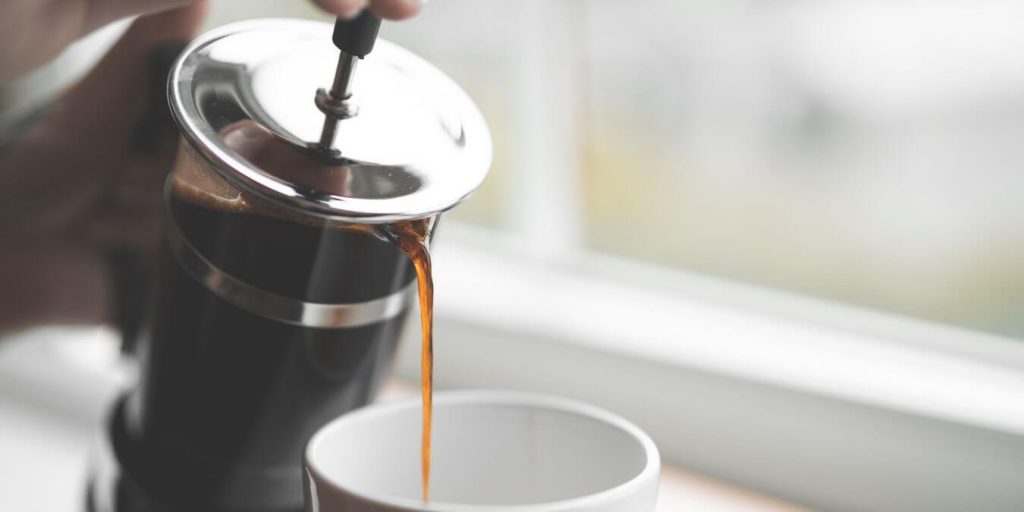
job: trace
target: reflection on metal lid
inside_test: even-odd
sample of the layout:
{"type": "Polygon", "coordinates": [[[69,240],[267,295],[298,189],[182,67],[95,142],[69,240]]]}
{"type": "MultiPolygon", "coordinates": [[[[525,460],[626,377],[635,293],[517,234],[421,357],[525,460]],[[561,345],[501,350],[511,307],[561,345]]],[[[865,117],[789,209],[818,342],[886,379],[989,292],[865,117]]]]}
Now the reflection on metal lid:
{"type": "Polygon", "coordinates": [[[171,74],[169,88],[172,110],[187,139],[228,179],[240,187],[276,203],[332,218],[360,222],[384,222],[429,216],[456,205],[482,183],[490,164],[492,142],[481,115],[467,95],[443,74],[415,55],[382,40],[358,67],[352,86],[352,101],[358,108],[357,116],[339,121],[333,144],[336,151],[329,153],[317,147],[325,116],[313,103],[316,89],[330,85],[338,54],[331,42],[331,26],[324,23],[294,20],[264,20],[230,24],[198,38],[179,60],[171,74]]]}

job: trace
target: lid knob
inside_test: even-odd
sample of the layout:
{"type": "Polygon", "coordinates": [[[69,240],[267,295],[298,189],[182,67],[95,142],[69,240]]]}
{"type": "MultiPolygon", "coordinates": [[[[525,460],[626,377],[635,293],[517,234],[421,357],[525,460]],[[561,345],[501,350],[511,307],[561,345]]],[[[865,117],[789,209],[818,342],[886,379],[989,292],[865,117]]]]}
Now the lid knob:
{"type": "Polygon", "coordinates": [[[341,50],[332,85],[330,90],[318,89],[315,98],[316,105],[326,115],[318,145],[320,149],[329,153],[337,152],[333,146],[338,121],[352,117],[358,113],[358,109],[349,102],[351,81],[357,62],[372,51],[382,19],[365,10],[351,20],[337,18],[332,38],[335,45],[341,50]]]}
{"type": "Polygon", "coordinates": [[[367,10],[363,10],[359,15],[351,19],[337,18],[333,34],[333,41],[336,47],[343,52],[362,58],[372,51],[376,40],[381,22],[381,18],[374,15],[367,10]]]}

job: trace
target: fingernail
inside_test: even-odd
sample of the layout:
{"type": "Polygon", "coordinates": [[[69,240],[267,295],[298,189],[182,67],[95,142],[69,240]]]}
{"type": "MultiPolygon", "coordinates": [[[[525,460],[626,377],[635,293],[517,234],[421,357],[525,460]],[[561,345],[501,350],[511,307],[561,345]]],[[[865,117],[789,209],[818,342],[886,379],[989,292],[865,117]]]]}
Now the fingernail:
{"type": "Polygon", "coordinates": [[[344,3],[348,4],[339,12],[339,16],[344,19],[349,20],[353,19],[359,15],[368,5],[368,0],[350,0],[344,3]]]}

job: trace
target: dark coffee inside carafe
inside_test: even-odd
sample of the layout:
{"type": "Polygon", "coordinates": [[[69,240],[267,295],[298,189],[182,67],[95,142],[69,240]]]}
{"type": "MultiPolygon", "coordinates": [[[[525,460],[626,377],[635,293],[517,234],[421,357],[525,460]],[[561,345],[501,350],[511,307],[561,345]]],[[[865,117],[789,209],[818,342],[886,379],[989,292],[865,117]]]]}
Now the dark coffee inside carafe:
{"type": "MultiPolygon", "coordinates": [[[[361,325],[311,326],[255,313],[223,293],[223,279],[235,279],[271,295],[311,304],[364,304],[390,297],[402,300],[416,276],[411,262],[398,246],[375,235],[371,227],[311,219],[265,205],[237,191],[207,168],[177,169],[168,183],[167,198],[170,222],[162,262],[142,382],[132,415],[138,418],[137,438],[146,449],[164,454],[160,461],[179,460],[199,480],[181,488],[206,489],[212,497],[247,467],[281,468],[281,478],[294,484],[294,496],[300,496],[295,468],[307,440],[317,428],[335,416],[370,402],[390,363],[404,315],[396,313],[376,321],[364,319],[361,325]],[[224,275],[197,276],[194,263],[197,256],[224,275]]],[[[160,486],[164,468],[150,468],[154,485],[160,486]]],[[[184,501],[202,504],[201,493],[184,501]]],[[[182,158],[178,161],[193,164],[198,159],[182,158]]]]}

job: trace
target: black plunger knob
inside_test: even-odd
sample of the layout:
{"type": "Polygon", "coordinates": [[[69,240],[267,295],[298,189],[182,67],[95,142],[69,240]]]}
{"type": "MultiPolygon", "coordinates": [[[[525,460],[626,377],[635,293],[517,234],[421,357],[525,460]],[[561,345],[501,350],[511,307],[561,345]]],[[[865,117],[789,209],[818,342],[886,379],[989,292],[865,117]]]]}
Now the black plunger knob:
{"type": "Polygon", "coordinates": [[[348,20],[340,18],[337,19],[333,35],[333,41],[339,50],[358,57],[362,58],[372,51],[382,19],[367,10],[363,10],[357,17],[348,20]]]}

